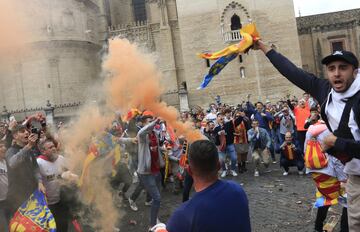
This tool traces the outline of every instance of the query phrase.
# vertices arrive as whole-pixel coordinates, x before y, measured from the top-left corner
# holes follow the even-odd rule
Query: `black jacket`
[[[226,136],[226,145],[230,145],[234,143],[234,134],[235,130],[234,125],[235,127],[237,126],[244,120],[243,117],[240,117],[234,120],[231,120],[225,123],[221,126],[221,125],[216,126],[213,133],[215,136],[215,143],[218,147],[220,144],[220,138],[219,133],[221,130],[225,130]]]
[[[32,150],[26,150],[18,145],[14,145],[8,149],[6,153],[6,158],[8,166],[8,176],[9,186],[7,198],[9,205],[12,210],[16,210],[24,201],[28,199],[31,194],[35,191],[38,186],[38,182],[41,180],[41,177],[36,159],[36,153]]]

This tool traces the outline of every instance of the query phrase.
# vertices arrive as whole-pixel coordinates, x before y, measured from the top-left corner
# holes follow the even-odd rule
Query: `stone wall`
[[[320,77],[326,77],[324,74],[324,68],[321,63],[321,59],[332,52],[331,42],[338,41],[344,41],[344,49],[351,51],[358,57],[360,57],[360,9],[350,10],[330,13],[308,16],[300,17],[296,18],[299,36],[301,51],[302,61],[304,68]]]
[[[225,103],[236,104],[246,99],[246,94],[251,94],[256,97],[252,100],[266,100],[264,99],[276,100],[290,93],[297,95],[300,91],[278,73],[264,55],[260,52],[250,51],[248,55],[242,55],[243,61],[241,64],[238,58],[232,62],[223,70],[219,76],[215,77],[208,87],[204,90],[199,90],[195,89],[200,85],[204,75],[208,70],[205,64],[205,61],[196,57],[196,52],[213,51],[217,51],[228,45],[224,43],[222,36],[222,31],[230,29],[229,17],[234,13],[238,14],[242,20],[242,24],[246,24],[249,18],[256,22],[262,38],[266,41],[275,44],[278,51],[282,53],[296,64],[301,66],[299,43],[296,29],[296,25],[293,8],[293,4],[291,0],[270,1],[234,1],[226,0],[222,1],[212,0],[199,0],[195,1],[187,0],[177,1],[178,7],[179,23],[185,71],[185,75],[189,93],[190,104],[203,106],[213,101],[215,95],[220,95]],[[246,78],[240,78],[240,67],[245,68]]]
[[[106,31],[97,23],[100,12],[99,8],[95,1],[85,0],[64,0],[58,1],[36,0],[28,0],[25,12],[28,18],[26,27],[28,35],[24,40],[27,44],[25,49],[18,52],[16,56],[8,57],[1,57],[0,68],[0,84],[7,87],[2,89],[0,97],[0,104],[6,106],[8,110],[15,110],[40,107],[46,105],[46,100],[50,100],[52,104],[62,104],[85,101],[90,96],[86,91],[99,77],[101,57],[100,51],[102,47],[101,37],[99,31]]]

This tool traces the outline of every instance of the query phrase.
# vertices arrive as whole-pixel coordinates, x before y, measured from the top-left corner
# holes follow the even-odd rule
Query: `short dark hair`
[[[257,106],[257,104],[261,104],[263,106],[265,105],[260,101],[259,101],[255,103],[255,106]]]
[[[215,175],[217,175],[219,158],[218,157],[218,152],[216,147],[214,143],[208,140],[198,140],[191,144],[188,153],[189,161],[192,172],[202,178],[210,178]]]
[[[318,107],[314,106],[310,108],[310,112],[313,112],[314,111],[318,112]]]
[[[54,141],[51,139],[48,138],[38,144],[38,147],[40,151],[43,151],[44,149],[45,144],[50,143],[50,142],[54,144],[55,145]]]

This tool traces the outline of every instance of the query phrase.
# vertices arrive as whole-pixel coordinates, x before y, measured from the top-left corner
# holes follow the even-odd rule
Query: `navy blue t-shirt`
[[[250,232],[251,230],[248,203],[247,196],[242,188],[237,183],[228,181],[219,180],[212,185],[202,191],[195,194],[192,199],[182,204],[172,215],[167,224],[167,230],[170,232],[218,232],[222,231],[231,232]]]

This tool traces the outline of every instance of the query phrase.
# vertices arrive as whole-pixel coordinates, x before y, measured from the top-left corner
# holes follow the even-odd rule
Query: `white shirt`
[[[60,194],[61,182],[60,184],[61,174],[66,170],[65,165],[65,159],[63,156],[59,155],[57,159],[53,162],[48,161],[41,158],[37,158],[37,162],[39,166],[41,177],[42,175],[42,180],[44,185],[46,189],[46,193],[48,204],[51,205],[58,203],[60,200]]]
[[[2,160],[0,160],[0,201],[2,201],[6,200],[8,189],[8,178],[7,169],[6,160],[4,159]]]

